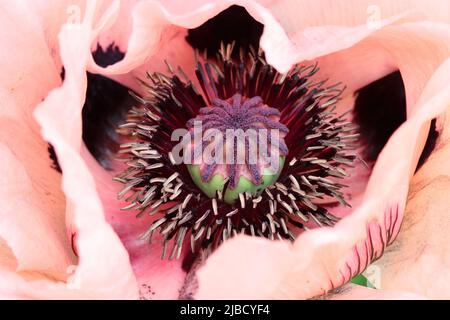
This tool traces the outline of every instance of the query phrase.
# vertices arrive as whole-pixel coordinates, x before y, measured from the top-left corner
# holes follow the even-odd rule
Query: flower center
[[[187,238],[192,252],[209,254],[224,241],[238,234],[244,234],[272,239],[294,240],[296,232],[316,226],[332,226],[338,219],[329,213],[324,203],[333,202],[348,206],[342,189],[346,186],[341,182],[349,176],[346,170],[355,159],[353,142],[359,139],[353,124],[335,113],[336,104],[343,89],[340,84],[325,86],[325,81],[316,82],[310,79],[318,71],[317,66],[297,67],[283,75],[266,63],[261,52],[238,50],[237,59],[234,45],[222,45],[216,60],[197,56],[195,72],[201,90],[197,89],[181,68],[176,70],[168,64],[170,74],[150,73],[148,81],[143,83],[147,93],[144,97],[135,97],[140,104],[129,112],[126,123],[118,129],[129,141],[121,146],[120,157],[128,167],[114,179],[125,185],[118,197],[129,202],[122,210],[137,210],[139,216],[146,214],[159,216],[141,237],[150,240],[157,230],[163,242],[163,258],[170,249],[170,258],[180,257]],[[173,136],[179,130],[183,131],[183,148],[179,148],[181,142]],[[179,161],[180,151],[188,161]]]
[[[288,153],[288,149],[283,139],[289,131],[287,127],[279,122],[280,116],[279,110],[268,106],[264,104],[261,97],[245,98],[240,94],[236,94],[227,100],[215,99],[209,107],[200,108],[198,116],[188,121],[187,127],[191,129],[192,137],[196,135],[196,129],[202,130],[202,140],[198,143],[194,143],[192,150],[193,165],[188,165],[188,169],[196,185],[210,198],[217,196],[231,205],[238,197],[240,193],[248,192],[253,196],[258,196],[266,187],[275,183],[283,167],[285,157]]]

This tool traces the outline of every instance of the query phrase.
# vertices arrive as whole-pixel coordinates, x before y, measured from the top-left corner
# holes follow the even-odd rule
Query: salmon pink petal
[[[317,75],[318,79],[329,79],[330,83],[343,82],[347,87],[345,96],[338,106],[338,110],[345,112],[354,104],[355,94],[361,88],[397,70],[400,71],[405,89],[408,119],[418,106],[417,101],[425,85],[433,72],[448,56],[450,51],[448,25],[428,22],[419,22],[387,27],[370,36],[359,43],[348,49],[324,56],[316,60],[321,69]],[[362,162],[356,162],[356,167],[352,170],[350,179],[347,184],[351,187],[347,191],[353,200],[353,206],[359,204],[370,176],[370,171]],[[421,142],[417,144],[417,158],[420,154],[429,128],[423,128],[421,132]],[[348,208],[338,208],[334,214],[342,217],[352,211]]]
[[[57,279],[67,278],[66,269],[72,261],[70,246],[66,240],[64,219],[65,201],[64,196],[59,186],[61,178],[57,172],[51,168],[51,161],[48,156],[48,144],[40,137],[38,125],[33,118],[32,112],[37,103],[41,102],[49,91],[60,84],[59,73],[55,68],[46,46],[44,35],[34,30],[38,19],[18,3],[0,6],[0,37],[3,49],[0,54],[2,69],[0,77],[0,96],[2,103],[0,110],[1,129],[0,134],[0,200],[2,207],[0,214],[0,255],[8,256],[11,263],[1,264],[9,269],[23,273],[32,272]]]
[[[243,7],[257,20],[265,25],[265,33],[275,36],[280,36],[286,42],[290,42],[288,37],[279,23],[264,6],[272,2],[270,1],[213,1],[207,0],[193,1],[180,6],[178,1],[162,1],[142,0],[132,7],[132,13],[131,32],[127,42],[122,32],[117,33],[123,23],[112,24],[112,30],[116,30],[116,33],[105,30],[99,37],[99,41],[104,45],[112,42],[119,43],[121,48],[126,54],[123,60],[106,68],[99,67],[91,58],[88,71],[114,77],[138,70],[140,75],[149,66],[156,67],[157,60],[147,65],[152,59],[159,59],[159,68],[164,65],[165,58],[175,66],[186,67],[185,70],[193,69],[193,62],[192,55],[181,54],[177,47],[171,48],[173,39],[184,39],[186,30],[198,27],[209,19],[215,16],[232,5],[239,5]],[[131,22],[127,21],[124,26],[129,30]],[[177,46],[182,46],[181,41],[176,41]],[[185,50],[189,46],[184,42]],[[128,80],[127,84],[132,82]]]
[[[55,148],[60,165],[63,171],[62,188],[66,196],[66,219],[72,233],[76,233],[76,249],[79,260],[77,265],[69,269],[73,274],[69,278],[67,283],[55,283],[48,280],[34,281],[23,283],[17,282],[13,274],[8,279],[15,282],[18,294],[35,297],[52,297],[118,298],[135,298],[138,294],[136,281],[130,265],[128,255],[117,236],[104,218],[102,205],[99,199],[93,178],[80,154],[82,144],[81,135],[81,109],[84,102],[86,87],[85,69],[90,50],[91,39],[95,32],[91,25],[97,4],[93,1],[88,3],[84,22],[79,24],[68,24],[63,27],[59,36],[62,60],[66,71],[64,83],[61,87],[53,90],[35,112],[35,116],[42,128],[43,135]],[[114,13],[107,10],[107,14]]]
[[[62,68],[58,35],[62,26],[67,23],[77,24],[81,22],[86,9],[86,0],[61,0],[56,3],[52,3],[46,0],[38,0],[27,3],[26,11],[35,13],[37,19],[35,29],[43,33],[49,52],[52,56],[58,69]],[[97,3],[98,9],[93,18],[98,22],[97,28],[105,28],[104,24],[99,21],[103,12],[109,9],[116,11],[117,15],[112,19],[108,16],[108,21],[114,21],[119,20],[122,22],[113,28],[116,44],[121,44],[121,39],[129,34],[128,22],[130,21],[130,8],[139,0],[132,0],[114,3],[114,0],[102,0]],[[120,12],[116,9],[120,6]],[[108,40],[106,36],[103,39]]]
[[[41,33],[47,45],[47,52],[51,55],[58,70],[61,68],[61,59],[59,53],[59,46],[58,35],[62,25],[68,22],[75,23],[80,23],[85,9],[85,0],[62,0],[54,3],[44,0],[35,0],[23,5],[23,10],[35,15],[35,33]]]
[[[92,18],[93,6],[88,13],[87,24],[66,26],[61,34],[62,57],[67,71],[66,80],[63,87],[54,90],[39,108],[36,114],[47,138],[55,144],[61,165],[66,172],[62,181],[63,189],[68,196],[65,200],[59,186],[61,179],[58,173],[50,168],[51,163],[47,156],[47,144],[39,136],[39,128],[33,119],[33,108],[45,98],[49,90],[60,85],[59,72],[51,58],[45,39],[45,33],[40,32],[38,20],[32,11],[28,10],[20,2],[16,5],[2,6],[0,11],[3,31],[1,38],[6,48],[15,48],[14,52],[2,51],[3,71],[1,81],[1,96],[5,106],[1,111],[1,117],[4,128],[1,141],[2,176],[1,189],[5,198],[0,230],[2,238],[0,276],[2,284],[1,298],[62,298],[137,297],[137,288],[126,251],[104,218],[100,203],[94,193],[83,194],[93,183],[78,153],[81,143],[81,109],[85,87],[85,69],[91,37],[89,22]],[[71,253],[72,249],[67,243],[64,225],[64,208],[69,214],[68,220],[78,233],[79,267],[73,266],[75,259]],[[84,181],[83,190],[79,183]]]
[[[381,268],[382,280],[382,287],[387,289],[411,291],[435,299],[447,299],[450,294],[450,260],[448,244],[449,240],[448,230],[449,226],[448,211],[450,203],[447,195],[450,184],[449,179],[448,158],[450,154],[449,140],[450,99],[439,101],[447,112],[439,118],[437,126],[440,132],[434,152],[426,163],[412,180],[408,204],[406,208],[405,219],[398,239],[377,264]],[[428,86],[426,94],[430,97],[438,96],[442,92],[449,92],[450,59],[440,69]]]
[[[154,72],[167,70],[165,60],[177,67],[182,67],[190,77],[193,73],[194,67],[193,51],[185,40],[187,32],[186,28],[194,28],[201,24],[227,7],[224,2],[209,3],[209,1],[199,2],[199,6],[193,5],[192,11],[183,7],[183,13],[173,14],[171,10],[180,7],[174,3],[161,3],[154,1],[143,0],[126,7],[129,17],[124,20],[117,20],[117,23],[111,23],[108,29],[104,29],[94,41],[93,46],[97,43],[107,46],[113,43],[119,46],[122,51],[126,53],[123,60],[105,68],[96,64],[93,58],[90,59],[88,68],[90,72],[101,74],[116,80],[138,92],[142,90],[135,78],[145,79],[145,72],[150,70]]]
[[[278,32],[265,31],[261,40],[261,46],[265,50],[268,61],[281,71],[288,71],[291,66],[299,61],[309,60],[348,48],[385,26],[407,20],[424,20],[444,22],[450,22],[449,5],[446,0],[437,0],[431,5],[418,0],[414,1],[402,0],[394,2],[387,0],[379,0],[375,1],[367,0],[340,0],[336,1],[326,0],[313,1],[307,0],[280,0],[269,2],[266,7],[281,26],[282,32],[278,26],[273,28]]]
[[[150,218],[138,219],[131,215],[126,215],[119,209],[126,205],[116,200],[119,185],[113,182],[112,175],[101,168],[87,151],[81,141],[81,109],[85,99],[86,81],[84,72],[87,61],[92,58],[89,51],[93,47],[91,39],[98,39],[101,32],[109,28],[123,13],[116,2],[105,9],[104,14],[99,18],[95,28],[89,29],[89,22],[82,25],[65,25],[60,35],[60,44],[62,60],[65,68],[65,80],[62,87],[52,92],[36,112],[36,116],[43,129],[43,135],[54,145],[63,173],[63,188],[69,200],[68,223],[74,242],[74,248],[79,258],[79,262],[70,281],[78,286],[73,296],[86,294],[86,290],[90,291],[88,297],[124,298],[137,297],[139,292],[141,298],[177,298],[185,276],[180,266],[180,261],[170,262],[160,260],[161,247],[150,246],[147,242],[139,240],[139,236],[148,228]],[[63,112],[55,112],[66,97],[72,97]],[[116,234],[120,237],[125,247],[118,241]],[[64,123],[70,119],[70,126]],[[134,271],[131,273],[130,262]],[[116,229],[115,235],[111,226]]]
[[[114,173],[106,171],[96,162],[85,148],[83,148],[82,156],[94,177],[97,189],[105,211],[106,219],[114,229],[122,241],[129,255],[133,270],[139,285],[140,299],[177,299],[180,293],[179,290],[183,286],[186,275],[181,266],[181,260],[175,260],[161,259],[162,245],[162,240],[155,236],[151,244],[139,238],[154,221],[154,217],[146,215],[139,218],[129,212],[123,211],[120,209],[128,205],[124,200],[117,200],[117,195],[121,189],[121,185],[113,182]]]

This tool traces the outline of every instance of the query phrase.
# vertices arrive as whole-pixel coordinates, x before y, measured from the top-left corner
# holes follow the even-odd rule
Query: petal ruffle
[[[128,255],[118,238],[104,218],[102,207],[96,191],[94,181],[80,155],[81,141],[81,113],[86,87],[85,67],[90,51],[91,38],[94,33],[91,26],[95,9],[95,2],[89,2],[84,23],[65,25],[60,34],[61,57],[66,69],[66,76],[63,86],[52,91],[41,105],[35,111],[36,118],[41,126],[44,137],[54,145],[61,166],[63,170],[62,188],[66,195],[66,218],[69,224],[77,234],[77,245],[79,261],[78,266],[64,265],[64,275],[71,275],[66,282],[56,282],[48,278],[27,281],[10,270],[1,269],[2,286],[1,293],[4,297],[42,298],[136,298],[138,294],[135,278],[130,265]],[[25,171],[19,166],[28,163],[11,157],[17,157],[17,154],[5,154],[16,162],[8,167],[15,176],[8,181],[18,181],[26,187],[30,187]],[[59,179],[50,177],[52,173],[41,169],[34,168],[33,174],[38,174],[57,183]],[[42,51],[32,52],[26,47],[23,51],[34,55],[25,61],[36,62],[36,56],[41,52],[49,54],[44,46]],[[38,88],[36,78],[31,77],[32,74],[50,74],[46,71],[27,74],[26,81],[33,81],[34,87]],[[53,264],[65,256],[60,253],[61,257],[47,257],[42,254],[42,259],[48,258],[47,263]],[[53,229],[43,227],[33,231],[47,233],[52,236]],[[52,198],[47,197],[40,200],[47,213],[50,206],[45,202]],[[34,223],[29,214],[40,213],[36,209],[27,211],[29,222]],[[39,163],[35,153],[29,157],[36,167]],[[51,245],[58,246],[65,242],[56,238]],[[34,244],[38,245],[47,238],[44,234],[41,239],[34,240]],[[39,85],[45,84],[51,77],[38,80]],[[30,103],[28,111],[30,114],[34,105]],[[6,239],[14,252],[14,244]],[[41,100],[47,92],[43,92],[41,97],[35,103]],[[55,77],[58,81],[59,72],[55,72]],[[22,200],[18,203],[22,205],[28,203]],[[18,27],[14,26],[4,30],[11,30]],[[46,70],[55,70],[48,66]],[[45,155],[44,151],[35,151]],[[26,255],[32,257],[31,251]],[[39,187],[35,182],[34,188]],[[26,199],[33,199],[29,195]],[[27,119],[26,115],[22,118]]]
[[[35,277],[47,276],[57,279],[65,279],[67,266],[73,262],[69,245],[65,235],[64,215],[65,203],[64,196],[60,189],[60,175],[51,168],[51,161],[48,156],[47,143],[40,137],[39,128],[32,115],[33,107],[44,99],[48,91],[60,84],[59,73],[55,68],[46,46],[44,36],[34,29],[38,19],[19,3],[0,5],[0,38],[4,49],[0,53],[2,72],[0,76],[0,98],[2,102],[0,109],[1,130],[0,135],[0,162],[1,166],[0,185],[0,196],[2,207],[0,214],[0,238],[5,241],[1,255],[7,252],[6,247],[10,248],[10,259],[16,259],[15,263],[7,265],[7,269],[17,271],[23,274],[33,272]]]
[[[448,197],[448,191],[450,187],[448,160],[450,156],[449,139],[450,99],[439,101],[447,112],[439,118],[440,134],[434,152],[427,162],[413,178],[408,203],[405,214],[405,220],[397,240],[393,245],[392,250],[388,250],[382,258],[377,263],[382,273],[382,288],[398,290],[406,290],[427,296],[433,299],[447,299],[450,294],[450,260],[448,244],[449,240],[448,231],[449,227],[448,210],[450,203]],[[448,60],[434,77],[427,89],[427,95],[431,97],[436,96],[443,91],[449,92],[450,59]]]
[[[281,71],[287,71],[291,66],[299,61],[309,60],[348,48],[385,26],[401,21],[422,20],[445,22],[450,22],[450,13],[449,3],[444,0],[437,0],[431,5],[418,0],[402,0],[393,2],[388,0],[378,0],[374,1],[368,0],[340,0],[336,1],[328,0],[313,1],[309,0],[278,0],[265,5],[285,32],[275,33],[267,29],[261,40],[261,45],[266,52],[268,61]],[[300,20],[298,14],[307,13],[302,15]]]
[[[139,286],[141,299],[177,299],[180,293],[179,290],[183,285],[186,275],[181,266],[181,260],[170,261],[161,259],[162,245],[162,240],[155,236],[151,244],[146,241],[140,239],[140,237],[148,228],[156,218],[145,215],[139,218],[130,212],[120,210],[128,204],[124,201],[117,200],[117,195],[120,191],[122,187],[120,184],[112,182],[114,173],[105,171],[92,157],[87,150],[83,148],[82,156],[93,176],[102,203],[106,218],[122,241],[129,255],[131,264]]]

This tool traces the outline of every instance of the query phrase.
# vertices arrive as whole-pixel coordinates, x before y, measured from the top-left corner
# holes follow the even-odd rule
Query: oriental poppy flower
[[[2,296],[16,298],[313,298],[334,292],[364,270],[396,241],[406,210],[426,215],[424,201],[432,201],[430,195],[413,190],[407,203],[410,181],[439,172],[435,161],[425,162],[432,150],[443,149],[445,133],[444,113],[449,105],[448,75],[450,51],[449,5],[441,0],[425,7],[418,2],[401,2],[394,8],[386,1],[373,6],[363,1],[343,1],[333,7],[326,1],[241,1],[199,2],[183,5],[145,1],[60,3],[58,7],[41,2],[27,9],[18,4],[1,8],[4,75],[2,82],[2,154],[4,210],[0,224]],[[173,162],[171,133],[180,128],[191,130],[196,120],[218,130],[254,128],[278,129],[282,134],[277,149],[282,159],[280,167],[268,175],[260,158],[256,164],[226,165],[199,163],[197,167]],[[444,286],[407,285],[391,279],[399,263],[394,253],[383,258],[383,287],[391,292],[376,291],[378,297],[414,296],[445,297],[449,290]],[[418,233],[409,229],[399,239],[413,243]],[[373,295],[372,291],[350,290],[351,297]],[[429,255],[440,250],[426,251],[421,264],[426,270]],[[430,270],[445,273],[434,259]],[[436,235],[431,240],[444,248],[446,243]],[[416,278],[428,276],[416,267]],[[430,238],[422,236],[424,247]],[[233,145],[227,152],[238,150]]]

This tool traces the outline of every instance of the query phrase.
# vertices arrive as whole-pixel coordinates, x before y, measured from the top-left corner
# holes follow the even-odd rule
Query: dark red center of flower
[[[266,63],[262,53],[240,51],[236,56],[233,45],[223,45],[216,59],[197,57],[195,72],[202,91],[197,90],[192,82],[181,69],[168,65],[170,75],[150,72],[148,81],[141,81],[148,94],[143,97],[135,96],[140,105],[130,111],[126,123],[118,129],[130,142],[123,144],[119,153],[128,168],[115,179],[125,185],[119,196],[129,203],[123,210],[136,210],[139,216],[143,214],[159,215],[141,238],[151,238],[157,231],[163,242],[163,257],[171,242],[170,258],[180,257],[185,239],[189,239],[191,252],[208,254],[228,238],[241,234],[277,239],[294,240],[296,232],[315,226],[333,225],[338,219],[330,214],[324,203],[337,202],[347,206],[342,189],[346,186],[341,182],[348,177],[347,169],[355,159],[353,142],[359,138],[352,123],[335,113],[335,106],[343,89],[340,84],[325,86],[325,81],[316,82],[310,79],[318,72],[317,66],[297,67],[283,75]],[[269,150],[278,152],[282,163],[278,172],[266,173],[267,164],[258,156],[256,162],[250,161],[252,139],[247,137],[241,146],[227,136],[218,148],[212,148],[214,156],[222,149],[224,156],[244,151],[244,163],[206,162],[203,158],[195,164],[177,163],[173,150],[179,143],[172,140],[172,134],[181,127],[194,136],[195,121],[201,122],[203,130],[212,129],[222,134],[229,130],[272,129],[280,131],[280,139],[275,143],[269,136],[263,141],[276,147]],[[193,142],[190,151],[196,159],[198,143]],[[214,140],[207,140],[206,147],[216,146]]]

